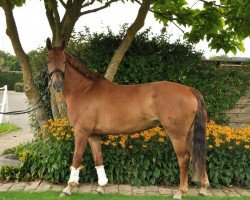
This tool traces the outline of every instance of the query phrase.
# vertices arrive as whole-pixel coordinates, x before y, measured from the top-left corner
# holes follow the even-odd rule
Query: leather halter
[[[52,77],[54,73],[59,73],[62,78],[63,81],[64,79],[65,73],[60,69],[56,67],[55,68],[55,69],[48,74],[50,80],[51,78]]]

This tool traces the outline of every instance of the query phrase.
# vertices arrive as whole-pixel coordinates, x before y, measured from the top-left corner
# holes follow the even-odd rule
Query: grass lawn
[[[9,124],[7,123],[5,124],[0,124],[0,135],[14,131],[16,131],[20,129],[21,128],[13,124]]]
[[[106,194],[102,195],[94,194],[86,194],[74,193],[70,196],[63,197],[59,197],[59,192],[54,192],[50,191],[46,192],[27,192],[22,191],[18,192],[0,192],[0,200],[26,200],[30,199],[41,200],[54,200],[58,199],[63,200],[61,199],[68,200],[77,200],[81,199],[86,200],[170,200],[173,198],[170,196],[125,196],[117,194]],[[207,197],[197,196],[193,197],[189,196],[185,196],[184,195],[183,200],[243,200],[250,199],[250,197]]]

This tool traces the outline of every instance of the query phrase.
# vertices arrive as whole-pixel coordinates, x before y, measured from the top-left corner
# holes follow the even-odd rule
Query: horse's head
[[[53,88],[58,92],[62,90],[63,86],[64,76],[66,65],[66,59],[64,51],[66,46],[65,42],[62,42],[62,43],[61,47],[52,47],[52,44],[50,39],[48,37],[46,41],[46,46],[48,51],[47,58],[47,63],[49,76],[52,82]]]

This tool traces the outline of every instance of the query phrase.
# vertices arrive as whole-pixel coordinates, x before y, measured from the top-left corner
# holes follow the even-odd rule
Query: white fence
[[[8,106],[8,92],[7,85],[3,86],[5,87],[0,88],[0,90],[1,90],[5,91],[3,93],[3,98],[1,104],[0,102],[1,113],[6,112],[8,112],[9,111]],[[6,115],[0,114],[0,124],[4,123],[8,123],[9,121],[9,115]]]

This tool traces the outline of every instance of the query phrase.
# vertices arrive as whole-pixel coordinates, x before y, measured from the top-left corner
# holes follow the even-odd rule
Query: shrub
[[[166,80],[181,83],[199,89],[204,96],[208,113],[210,118],[218,123],[225,123],[229,120],[223,112],[228,109],[232,108],[240,97],[247,91],[250,85],[250,67],[242,67],[236,68],[230,67],[219,68],[202,62],[202,53],[195,51],[193,47],[189,44],[178,41],[171,43],[168,40],[168,36],[164,35],[153,35],[147,30],[138,34],[135,38],[131,46],[120,64],[114,82],[122,84],[137,84],[149,82]],[[87,28],[85,33],[75,33],[68,47],[67,51],[75,56],[84,63],[92,70],[104,76],[107,67],[116,49],[119,45],[124,34],[125,27],[122,27],[120,33],[116,35],[109,30],[107,34],[103,33],[98,33],[90,34]],[[32,51],[29,55],[34,79],[41,94],[42,94],[47,86],[46,72],[47,68],[45,63],[46,57],[46,51],[40,49],[36,51]],[[48,93],[44,100],[49,117],[52,117],[50,105],[50,94]]]
[[[21,72],[0,72],[0,87],[4,87],[2,86],[6,85],[8,86],[8,90],[14,90],[14,87],[16,83],[21,82],[23,81],[22,74]]]
[[[135,185],[169,184],[174,185],[178,184],[179,178],[179,169],[176,156],[166,132],[162,129],[158,127],[139,133],[135,133],[131,135],[114,135],[104,136],[102,139],[105,167],[110,183],[127,183]],[[57,119],[55,120],[50,120],[39,135],[44,137],[39,137],[35,142],[12,150],[24,163],[17,173],[8,172],[10,178],[21,180],[33,180],[37,178],[42,178],[56,183],[61,182],[67,182],[69,177],[69,169],[73,155],[73,130],[65,119]],[[207,164],[209,179],[212,186],[218,187],[223,185],[227,186],[231,184],[245,186],[250,186],[250,170],[249,156],[250,128],[236,129],[218,125],[212,121],[207,126],[208,155],[207,158]],[[91,182],[96,181],[96,174],[90,148],[87,147],[83,160],[85,167],[80,176],[80,182]],[[4,179],[3,169],[0,169],[0,179]]]
[[[202,62],[202,53],[194,51],[194,47],[189,44],[178,41],[171,43],[168,40],[168,36],[164,35],[153,35],[147,30],[138,34],[135,38],[129,49],[126,53],[119,67],[114,82],[122,84],[137,84],[164,80],[176,82],[199,89],[204,96],[209,117],[219,123],[226,123],[228,119],[225,114],[221,114],[226,110],[232,108],[240,97],[247,91],[250,85],[250,67],[232,68],[219,68]],[[75,34],[69,45],[68,51],[85,63],[92,70],[104,76],[107,67],[117,47],[118,47],[125,32],[124,26],[119,34],[115,35],[109,30],[107,34],[101,33],[90,34],[87,28],[84,34],[83,32]]]
[[[15,84],[14,89],[15,92],[24,92],[24,84],[23,83],[19,83],[19,82]]]

